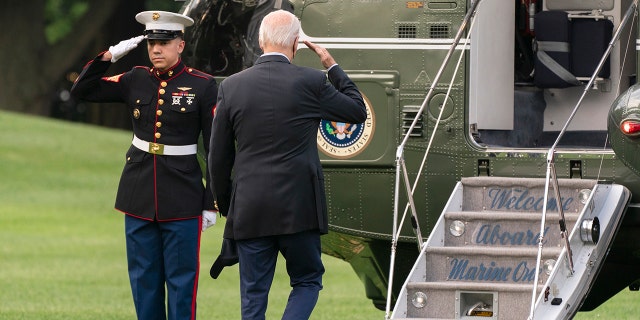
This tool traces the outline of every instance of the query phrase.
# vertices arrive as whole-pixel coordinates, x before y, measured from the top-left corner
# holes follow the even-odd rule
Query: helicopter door
[[[515,16],[511,14],[496,14],[496,12],[515,12],[515,5],[514,1],[487,1],[482,3],[477,13],[471,35],[469,93],[469,111],[470,123],[475,124],[479,130],[514,130],[514,99],[513,86],[504,84],[512,84],[514,78]]]

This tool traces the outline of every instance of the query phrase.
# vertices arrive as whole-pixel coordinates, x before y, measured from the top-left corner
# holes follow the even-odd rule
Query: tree
[[[112,0],[108,1],[94,0],[31,0],[27,1],[5,1],[0,6],[0,42],[4,48],[0,52],[0,61],[4,61],[0,78],[0,109],[9,110],[45,116],[51,116],[51,103],[60,86],[69,86],[73,80],[72,71],[79,72],[83,65],[102,51],[121,40],[141,34],[143,27],[135,21],[134,16],[148,5],[161,10],[176,11],[180,4],[173,1],[148,0],[142,1]],[[54,43],[47,42],[45,30],[48,21],[44,10],[51,1],[63,2],[67,5],[78,3],[85,3],[87,8],[82,16],[76,21],[68,21],[72,26],[62,25],[72,30]],[[119,127],[127,126],[129,122],[123,108],[103,108],[93,104],[84,106],[88,108],[85,119],[75,119],[94,123]],[[109,73],[128,71],[134,64],[148,64],[148,59],[143,48],[139,48],[113,66]]]
[[[42,115],[49,115],[49,102],[51,95],[51,90],[66,71],[70,69],[83,54],[89,46],[95,43],[95,36],[114,12],[126,0],[110,1],[89,0],[87,13],[78,22],[72,33],[53,45],[47,43],[44,30],[45,19],[44,14],[45,0],[33,0],[29,1],[10,1],[3,3],[0,15],[0,41],[5,49],[0,51],[0,60],[4,63],[3,71],[0,75],[0,108],[10,110]]]

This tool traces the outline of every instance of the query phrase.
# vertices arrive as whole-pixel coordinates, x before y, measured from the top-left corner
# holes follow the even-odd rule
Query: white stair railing
[[[385,319],[390,319],[391,313],[391,302],[396,251],[397,243],[401,229],[398,225],[398,214],[400,183],[402,177],[408,200],[404,213],[402,221],[403,221],[409,208],[411,209],[412,219],[412,224],[417,239],[419,251],[424,246],[424,240],[421,235],[413,198],[413,194],[421,173],[424,167],[431,143],[435,134],[444,106],[441,108],[439,117],[431,137],[415,182],[413,187],[411,187],[404,159],[404,148],[410,136],[427,104],[433,95],[435,88],[459,43],[465,30],[467,25],[474,15],[481,0],[477,0],[472,3],[463,20],[439,70],[433,80],[428,92],[414,118],[396,152],[396,174],[394,192],[394,209],[391,248],[390,267],[388,281]],[[448,89],[445,104],[448,99],[453,82],[457,73],[458,67],[456,67],[454,75],[452,76],[451,83]],[[458,63],[460,63],[465,50],[462,49]],[[468,38],[466,44],[469,44]]]
[[[562,236],[564,239],[568,263],[569,273],[573,275],[574,271],[573,257],[566,227],[566,223],[560,197],[554,159],[557,146],[577,112],[584,98],[592,87],[597,77],[608,58],[623,29],[631,17],[635,16],[637,12],[637,4],[638,0],[634,0],[627,10],[608,46],[589,81],[585,86],[583,92],[564,125],[554,143],[548,151],[547,156],[546,178],[544,194],[544,202],[540,226],[541,233],[538,242],[538,251],[536,263],[536,269],[530,309],[529,320],[534,320],[535,305],[538,282],[544,237],[544,232],[546,220],[547,206],[549,186],[552,182],[554,189],[554,195],[560,215],[559,224]]]

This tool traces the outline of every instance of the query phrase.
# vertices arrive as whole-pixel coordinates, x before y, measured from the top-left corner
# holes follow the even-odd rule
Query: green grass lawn
[[[130,144],[131,132],[53,120],[5,112],[0,113],[0,319],[134,319],[135,315],[128,280],[125,253],[123,215],[113,209],[118,180],[124,163],[124,154]],[[384,312],[377,310],[365,296],[364,287],[348,264],[340,260],[324,255],[323,259],[326,269],[323,289],[312,319],[384,319]],[[238,265],[225,269],[218,279],[214,280],[208,276],[209,267],[219,252],[222,229],[221,223],[203,233],[201,248],[201,275],[199,283],[198,306],[198,319],[240,319]],[[279,319],[284,309],[289,289],[284,264],[279,262],[269,304],[268,319]]]
[[[0,111],[0,319],[134,319],[135,315],[128,282],[124,243],[123,216],[113,209],[117,184],[131,136],[129,132],[22,115]],[[363,285],[346,262],[324,255],[323,259],[326,269],[323,289],[312,319],[384,319],[384,312],[377,310],[365,296]],[[225,269],[216,281],[207,276],[209,268],[219,251],[222,227],[218,225],[206,231],[202,238],[201,263],[202,272],[199,283],[198,306],[198,319],[239,319],[239,286],[237,266]],[[637,319],[640,311],[636,293],[624,291],[594,311],[580,314],[575,319]],[[286,303],[289,287],[283,263],[279,263],[276,278],[271,292],[267,319],[279,319]]]

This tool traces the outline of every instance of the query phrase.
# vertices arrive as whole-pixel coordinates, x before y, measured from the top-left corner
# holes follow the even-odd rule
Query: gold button
[[[160,128],[162,125],[162,123],[160,122],[156,122],[156,127]]]
[[[194,70],[191,68],[189,68],[188,71],[191,72]]]
[[[163,105],[164,104],[164,100],[163,99],[159,99],[158,102],[159,105]]]
[[[166,87],[167,86],[167,82],[163,81],[163,83],[162,81],[160,85],[163,87]]]
[[[136,101],[136,104],[139,104],[140,102],[140,101],[138,98]]]
[[[157,132],[156,131],[155,136],[158,140],[161,136],[161,133]]]
[[[163,110],[157,110],[156,112],[158,116],[161,116],[163,112],[161,111]]]
[[[159,94],[165,94],[165,89],[160,89],[159,92]]]
[[[131,157],[127,157],[127,161],[130,161],[131,159]]]
[[[183,112],[187,111],[186,110],[186,108],[182,107],[181,110]]]

